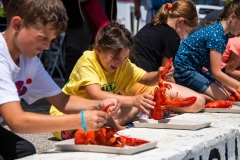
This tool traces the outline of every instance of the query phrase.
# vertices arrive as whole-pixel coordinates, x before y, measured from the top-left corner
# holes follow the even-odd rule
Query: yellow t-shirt
[[[94,84],[99,84],[102,90],[116,94],[121,91],[128,92],[132,87],[136,83],[143,77],[146,72],[142,69],[138,67],[134,64],[127,60],[125,64],[117,69],[114,73],[110,73],[105,71],[101,66],[95,53],[95,51],[85,51],[78,61],[73,69],[72,73],[70,75],[68,83],[62,88],[63,92],[69,95],[76,95],[84,97],[90,99],[90,98],[83,86]],[[51,106],[50,111],[50,115],[65,115],[53,106]],[[56,138],[61,139],[61,132],[54,132],[53,134]]]
[[[87,98],[89,98],[89,96],[84,88],[84,86],[90,85],[93,84],[98,84],[100,85],[102,90],[116,94],[122,90],[126,92],[136,83],[143,77],[146,72],[142,69],[138,67],[134,64],[129,61],[131,60],[127,60],[125,64],[117,69],[114,73],[110,73],[105,71],[101,66],[95,53],[95,51],[85,51],[81,58],[79,59],[74,68],[70,76],[69,81],[63,88],[63,92],[69,95],[78,95]]]

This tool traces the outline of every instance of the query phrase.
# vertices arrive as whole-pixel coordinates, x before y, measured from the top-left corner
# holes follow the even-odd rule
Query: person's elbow
[[[88,96],[90,96],[90,99],[95,100],[100,100],[104,99],[101,95],[103,94],[101,93],[94,93]]]
[[[212,76],[216,79],[220,79],[219,78],[221,79],[223,73],[220,69],[219,71],[216,70],[211,72]]]
[[[24,119],[18,116],[12,116],[12,117],[7,119],[7,121],[5,118],[5,122],[11,131],[15,133],[21,133],[25,132],[23,130]]]

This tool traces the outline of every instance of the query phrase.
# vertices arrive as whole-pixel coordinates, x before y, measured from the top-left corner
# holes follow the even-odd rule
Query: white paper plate
[[[143,144],[135,147],[131,146],[117,147],[106,146],[96,145],[77,145],[74,143],[74,139],[68,139],[70,140],[65,140],[55,143],[55,146],[58,150],[63,151],[72,151],[91,152],[98,152],[103,153],[122,154],[129,155],[133,154],[147,150],[155,148],[157,144],[157,141],[150,141],[150,143]]]
[[[235,101],[234,103],[233,101],[233,105],[240,106],[240,101]]]
[[[136,121],[132,123],[134,123],[134,127],[139,128],[157,128],[174,129],[193,130],[197,130],[205,127],[209,127],[211,123],[210,121],[206,121],[196,120],[176,119],[166,118],[168,119],[157,120],[151,119]]]
[[[233,107],[229,109],[221,108],[205,108],[201,111],[206,112],[222,113],[240,113],[240,106],[234,104],[236,103],[240,103],[240,102],[234,102],[234,103]]]

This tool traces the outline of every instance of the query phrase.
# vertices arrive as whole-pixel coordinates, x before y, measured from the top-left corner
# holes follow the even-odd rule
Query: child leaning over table
[[[67,26],[67,19],[65,8],[60,0],[43,0],[39,1],[33,0],[10,0],[7,15],[7,30],[2,34],[0,34],[0,76],[0,123],[2,122],[2,118],[10,129],[10,131],[2,126],[0,126],[0,159],[18,159],[36,153],[35,147],[31,143],[15,134],[16,133],[35,133],[50,132],[67,129],[66,130],[82,128],[89,130],[97,130],[103,126],[107,121],[109,117],[105,112],[98,110],[107,105],[112,104],[114,105],[110,108],[112,115],[117,115],[120,110],[117,99],[99,100],[90,100],[77,96],[71,96],[64,94],[58,86],[45,70],[37,55],[45,49],[49,49],[50,41],[65,30]],[[23,111],[20,102],[21,97],[30,104],[41,98],[45,98],[50,103],[54,105],[61,111],[67,114],[67,116],[53,116],[42,114],[32,113]],[[86,111],[80,111],[86,108]]]
[[[221,68],[223,72],[224,72],[231,77],[239,81],[240,81],[240,46],[239,41],[240,43],[240,37],[234,37],[229,39],[225,50],[222,56],[222,63]]]
[[[117,98],[121,104],[121,114],[117,117],[115,117],[115,121],[121,125],[131,122],[138,114],[140,110],[148,114],[148,110],[153,108],[155,104],[153,101],[152,90],[135,96],[128,96],[118,95],[119,92],[123,90],[126,92],[137,82],[147,85],[155,86],[157,83],[159,75],[159,71],[147,72],[130,62],[129,56],[134,56],[132,49],[134,43],[132,34],[126,29],[124,25],[120,24],[113,20],[112,22],[98,31],[92,51],[85,51],[76,64],[70,76],[68,83],[61,89],[67,94],[72,95],[76,95],[91,99]],[[68,137],[72,137],[74,133],[74,130],[62,131],[53,133],[56,138],[60,139],[64,139],[64,134],[68,133]],[[51,115],[64,115],[53,106],[52,105],[50,112]],[[172,76],[172,68],[168,72],[167,76]],[[187,88],[182,91],[190,91]],[[177,91],[173,89],[176,95]],[[191,92],[186,94],[191,94]]]
[[[151,23],[147,24],[134,36],[135,44],[133,49],[137,58],[130,59],[131,61],[141,68],[148,72],[153,71],[157,71],[159,67],[163,68],[169,59],[170,57],[174,58],[180,44],[181,37],[186,37],[191,29],[197,25],[198,20],[197,16],[197,12],[195,4],[190,0],[182,0],[180,1],[176,1],[172,3],[167,3],[162,6],[158,11],[156,15],[152,20]],[[173,86],[173,90],[167,90],[166,92],[168,96],[174,97],[178,91],[180,97],[197,96],[197,101],[193,105],[189,107],[181,108],[171,107],[172,110],[180,112],[199,112],[203,108],[205,101],[203,96],[198,93],[187,88],[183,86],[176,84],[173,77],[169,76],[164,79]],[[122,95],[132,96],[146,92],[150,90],[154,91],[155,87],[151,87],[138,83],[136,83],[127,93],[121,92]],[[148,117],[144,114],[142,112],[140,117],[146,118]]]
[[[204,94],[209,101],[214,100],[227,100],[229,97],[229,93],[225,91],[221,85],[223,84],[234,89],[234,93],[240,86],[240,82],[230,77],[221,70],[222,55],[226,47],[228,33],[231,33],[233,35],[237,35],[240,31],[240,0],[234,0],[226,5],[223,10],[219,17],[219,21],[213,24],[209,25],[204,28],[199,30],[188,37],[181,43],[177,53],[175,57],[174,64],[175,71],[174,74],[174,78],[177,83]],[[208,71],[202,69],[206,67]]]

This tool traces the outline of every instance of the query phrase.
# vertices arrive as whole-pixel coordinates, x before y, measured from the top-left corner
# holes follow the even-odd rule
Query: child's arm
[[[119,95],[104,91],[102,91],[100,85],[98,84],[92,84],[85,87],[85,88],[91,99],[95,99],[99,100],[109,98],[114,98],[118,99],[121,105],[121,107],[136,107],[148,114],[149,112],[148,113],[147,109],[153,109],[155,104],[156,103],[152,101],[153,99],[153,95],[152,97],[151,92],[144,93],[136,96],[127,96]]]
[[[233,88],[237,90],[240,86],[240,82],[230,77],[221,71],[221,64],[222,60],[221,57],[221,53],[220,53],[217,51],[210,49],[210,60],[211,66],[210,70],[213,76],[214,77],[223,84]]]
[[[163,68],[166,64],[168,62],[168,58],[164,57],[163,56],[162,65],[163,66],[160,66],[157,72],[150,72],[146,73],[143,77],[139,82],[139,83],[143,83],[142,84],[150,86],[158,84],[158,80],[159,76],[162,72]],[[174,69],[173,65],[172,67],[171,65],[168,71],[164,77],[164,80],[167,81],[175,83],[175,81],[173,77]]]
[[[117,99],[107,99],[103,101],[99,100],[93,100],[95,101],[88,99],[80,97],[82,96],[78,96],[70,95],[72,96],[67,95],[62,92],[62,93],[59,94],[55,96],[49,97],[46,98],[49,103],[53,105],[59,110],[64,113],[68,114],[75,113],[79,113],[80,110],[98,110],[103,109],[101,108],[110,105],[108,104],[113,104],[109,109],[110,112],[108,113],[112,116],[115,116],[117,113],[119,116],[120,108]]]
[[[225,68],[225,73],[227,74],[233,78],[237,79],[239,82],[240,78],[240,70],[238,69],[240,60],[240,58],[236,53],[232,53],[230,57],[229,58],[229,59]]]
[[[14,102],[9,102],[1,105],[0,108],[0,113],[6,123],[13,132],[20,133],[32,133],[51,132],[59,130],[70,130],[75,129],[82,128],[81,123],[82,125],[81,120],[79,112],[76,114],[70,114],[62,116],[53,116],[28,112],[23,111],[20,102],[16,101]],[[103,126],[107,121],[108,116],[107,113],[100,111],[95,110],[93,111],[87,110],[84,112],[86,116],[84,116],[86,124],[87,130],[97,130]],[[99,106],[102,107],[101,105],[105,105],[105,102]],[[86,104],[81,104],[84,105],[88,105]]]

